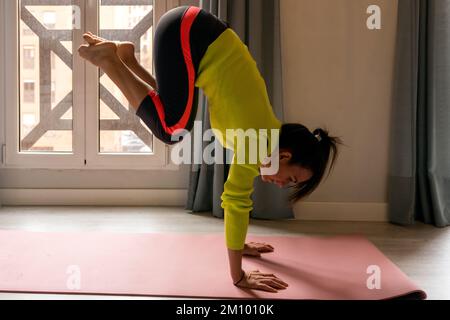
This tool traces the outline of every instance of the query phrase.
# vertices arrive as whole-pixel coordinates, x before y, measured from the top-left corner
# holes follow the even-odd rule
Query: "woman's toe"
[[[96,39],[92,36],[88,34],[84,34],[83,37],[89,44],[95,44],[99,42],[100,42],[100,41]]]
[[[85,58],[87,50],[88,50],[88,46],[84,45],[81,45],[78,49],[78,51],[81,57]]]

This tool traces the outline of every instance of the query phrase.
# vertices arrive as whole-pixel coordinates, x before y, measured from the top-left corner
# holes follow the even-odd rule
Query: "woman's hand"
[[[237,286],[243,288],[247,288],[261,290],[275,293],[286,288],[288,284],[278,278],[273,274],[263,273],[258,270],[247,272],[243,271],[244,275],[240,281],[235,284]]]
[[[244,245],[243,254],[242,252],[243,255],[260,257],[262,252],[263,253],[273,252],[274,251],[274,247],[269,244],[264,243],[250,242],[251,243],[247,243]]]

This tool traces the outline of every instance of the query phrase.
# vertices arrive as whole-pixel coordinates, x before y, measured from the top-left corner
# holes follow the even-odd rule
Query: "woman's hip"
[[[174,67],[182,67],[182,64],[191,62],[196,74],[201,60],[210,44],[216,40],[222,32],[228,28],[227,24],[212,14],[198,7],[192,6],[179,6],[168,11],[161,17],[155,29],[154,48],[154,54],[155,62],[165,68],[168,63],[174,64]]]

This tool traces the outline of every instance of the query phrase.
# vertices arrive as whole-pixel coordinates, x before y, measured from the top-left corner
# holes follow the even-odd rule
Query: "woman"
[[[229,140],[225,133],[227,129],[271,129],[280,130],[276,153],[271,149],[278,164],[278,173],[269,175],[261,175],[264,182],[276,183],[280,188],[292,183],[297,190],[290,199],[298,200],[312,192],[322,180],[332,150],[333,154],[331,165],[335,162],[338,139],[328,136],[327,130],[317,129],[312,133],[302,124],[283,124],[274,116],[264,81],[248,49],[233,30],[225,23],[213,15],[197,7],[191,6],[182,6],[170,10],[162,16],[155,31],[154,44],[154,55],[156,79],[139,64],[134,55],[134,45],[129,42],[113,42],[88,33],[83,35],[88,44],[80,46],[78,51],[80,56],[102,69],[120,89],[136,112],[157,138],[168,144],[175,144],[181,137],[175,138],[181,130],[191,131],[196,114],[198,88],[202,89],[208,99],[211,124],[220,143],[225,147],[233,150],[235,154],[239,151],[233,136]],[[257,164],[238,163],[233,159],[221,199],[225,214],[225,233],[231,277],[235,286],[275,292],[285,288],[289,285],[275,275],[257,271],[246,272],[242,268],[242,255],[258,256],[262,253],[272,252],[274,248],[266,243],[245,243],[252,203],[253,181],[262,168],[272,165],[258,160]],[[266,138],[269,143],[272,137],[269,133]]]

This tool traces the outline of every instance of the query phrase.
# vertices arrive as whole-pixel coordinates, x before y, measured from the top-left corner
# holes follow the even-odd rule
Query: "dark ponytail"
[[[289,164],[294,165],[298,165],[304,168],[312,171],[312,177],[306,181],[299,183],[292,187],[294,191],[289,198],[292,201],[297,201],[307,196],[315,190],[322,180],[329,162],[330,166],[327,177],[329,176],[338,156],[338,144],[343,144],[341,138],[329,136],[328,130],[319,128],[315,129],[312,133],[303,125],[295,123],[286,123],[281,126],[279,148],[287,150],[293,154]]]

